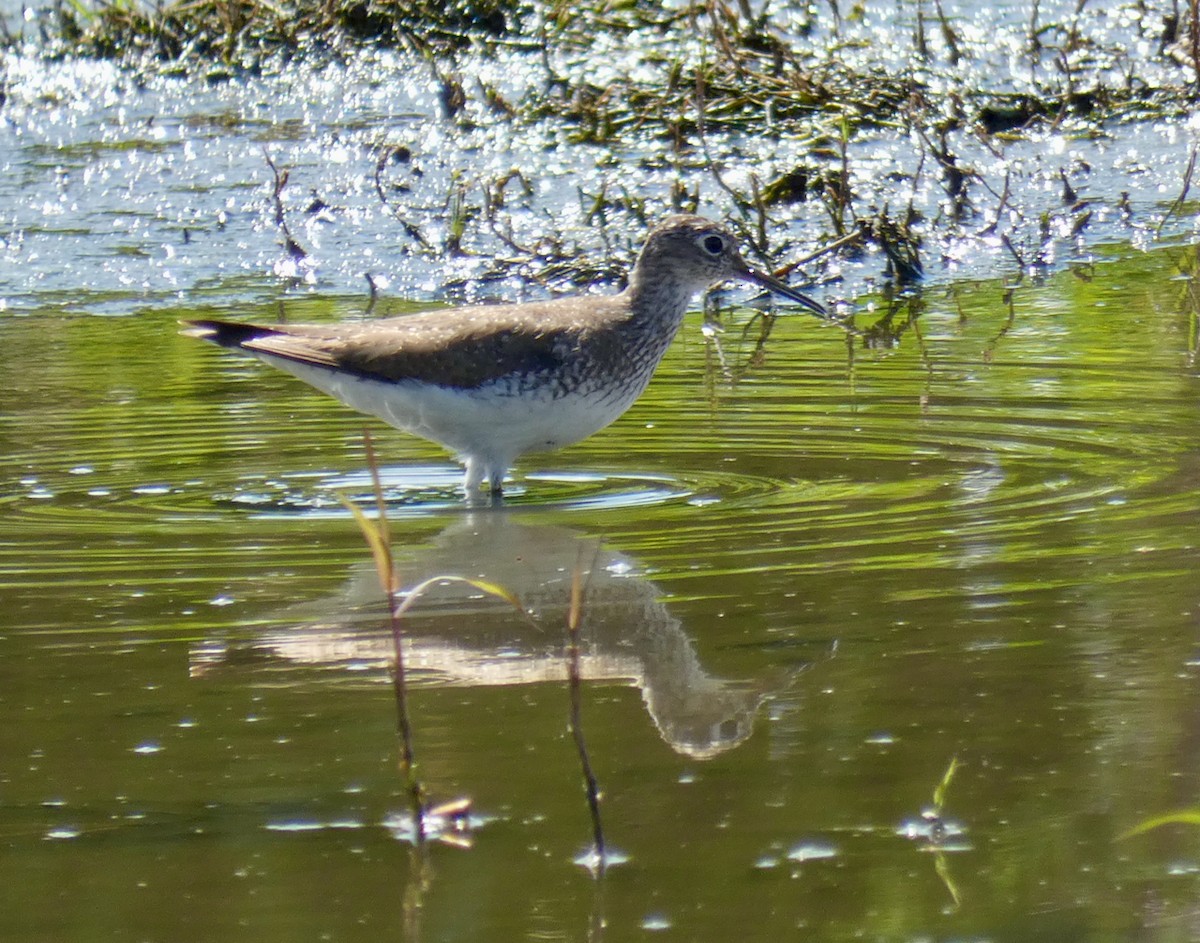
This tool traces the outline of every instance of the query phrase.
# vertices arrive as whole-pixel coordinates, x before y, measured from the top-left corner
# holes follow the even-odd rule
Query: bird
[[[679,329],[691,301],[700,292],[731,278],[757,284],[825,317],[825,306],[780,280],[747,264],[727,227],[698,215],[673,215],[650,230],[622,291],[523,303],[471,305],[375,320],[320,324],[260,324],[214,319],[185,320],[182,333],[252,357],[289,373],[356,410],[445,447],[465,465],[464,486],[468,498],[485,485],[498,498],[513,462],[527,453],[559,449],[586,438],[619,418],[640,396]]]

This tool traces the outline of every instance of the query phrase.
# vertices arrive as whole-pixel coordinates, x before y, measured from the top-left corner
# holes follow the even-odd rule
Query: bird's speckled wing
[[[261,325],[219,320],[186,321],[186,334],[229,348],[268,355],[387,381],[412,380],[459,388],[474,388],[507,375],[560,371],[590,331],[623,316],[625,309],[615,297],[608,303],[606,298],[572,299],[520,305],[482,306],[428,312],[384,320],[322,325]]]

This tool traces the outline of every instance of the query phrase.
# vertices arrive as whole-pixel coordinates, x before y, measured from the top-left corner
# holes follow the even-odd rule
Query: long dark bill
[[[820,303],[780,280],[764,272],[746,266],[737,273],[741,278],[759,285],[769,290],[800,304],[822,318],[830,318],[828,310]]]

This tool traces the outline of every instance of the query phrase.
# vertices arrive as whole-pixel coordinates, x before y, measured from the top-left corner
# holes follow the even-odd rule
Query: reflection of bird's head
[[[710,759],[739,745],[752,734],[759,707],[766,695],[760,690],[704,677],[701,683],[682,692],[678,689],[662,691],[648,684],[643,690],[643,699],[650,714],[665,741],[677,752],[699,760]]]

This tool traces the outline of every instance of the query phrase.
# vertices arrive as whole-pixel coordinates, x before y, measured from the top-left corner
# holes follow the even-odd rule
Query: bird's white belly
[[[441,387],[412,381],[386,382],[337,372],[259,353],[260,358],[292,374],[359,411],[373,415],[398,428],[441,444],[460,455],[507,462],[527,452],[557,449],[575,443],[608,425],[625,412],[646,386],[644,381],[617,388],[582,390],[554,395],[550,387],[538,393],[526,391],[518,395],[498,382],[469,390]]]

